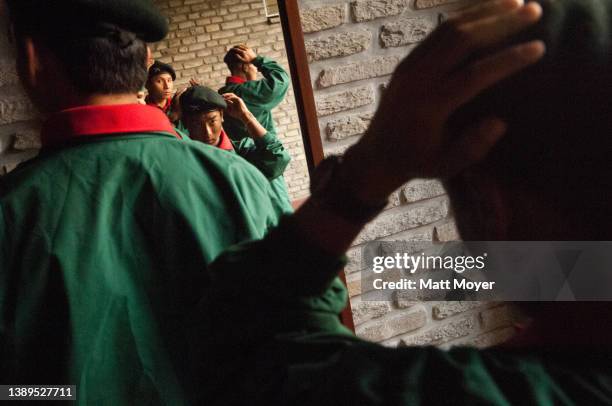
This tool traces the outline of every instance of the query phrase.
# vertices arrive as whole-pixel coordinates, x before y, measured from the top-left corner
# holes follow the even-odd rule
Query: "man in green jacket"
[[[229,92],[222,96],[213,90],[203,86],[193,86],[184,93],[181,98],[182,119],[192,139],[227,151],[236,153],[258,168],[270,182],[282,175],[290,160],[289,154],[285,150],[281,142],[273,136],[261,125],[239,97]],[[224,122],[227,115],[241,121],[249,133],[249,137],[238,141],[232,140],[224,130]]]
[[[219,90],[220,94],[232,93],[241,98],[245,103],[248,109],[263,126],[271,137],[277,138],[277,132],[272,113],[272,109],[276,107],[283,101],[289,88],[290,78],[286,71],[276,62],[270,58],[259,56],[250,48],[244,45],[238,45],[229,50],[223,60],[232,74],[226,79],[226,85]],[[226,130],[232,139],[240,140],[249,136],[248,130],[240,120],[229,118],[225,124]],[[281,197],[289,200],[287,186],[283,176],[281,176],[272,181],[273,190]],[[258,71],[262,74],[263,78],[257,81]]]
[[[174,81],[176,80],[176,72],[171,65],[155,60],[148,69],[148,77],[145,86],[148,93],[145,99],[146,104],[160,109],[166,114],[168,118],[179,131],[181,135],[185,135],[186,130],[181,120],[180,100],[181,94],[187,89],[183,89],[175,93]]]
[[[206,266],[231,244],[263,237],[285,211],[270,189],[269,182],[258,170],[238,156],[189,140],[182,140],[160,108],[137,104],[137,92],[146,80],[147,43],[162,39],[167,33],[167,20],[147,1],[66,0],[59,2],[12,0],[7,2],[16,43],[20,78],[36,106],[48,116],[41,133],[43,146],[40,155],[0,179],[0,381],[4,384],[75,384],[79,404],[133,405],[138,404],[182,404],[190,397],[189,354],[185,353],[190,326],[188,318],[209,280]]]

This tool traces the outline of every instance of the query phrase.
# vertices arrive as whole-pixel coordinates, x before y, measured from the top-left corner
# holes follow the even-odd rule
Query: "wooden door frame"
[[[309,68],[299,10],[298,0],[278,0],[280,17],[285,41],[285,46],[291,74],[295,98],[309,174],[312,175],[315,168],[324,158],[324,154],[312,84]],[[351,311],[350,302],[341,314],[342,323],[354,332],[354,324]],[[339,276],[346,286],[345,271],[341,271]]]

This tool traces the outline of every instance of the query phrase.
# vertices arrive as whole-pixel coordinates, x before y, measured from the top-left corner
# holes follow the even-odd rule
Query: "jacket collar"
[[[172,96],[166,99],[166,103],[163,108],[161,107],[156,103],[152,102],[149,98],[149,96],[148,95],[145,99],[146,104],[161,109],[164,113],[168,114],[169,111],[171,107],[173,100]]]
[[[234,148],[232,143],[230,139],[224,130],[221,131],[221,132],[219,144],[216,146],[219,148],[228,151],[234,151]]]
[[[83,106],[61,111],[50,116],[43,125],[41,136],[42,147],[54,146],[78,139],[84,141],[92,137],[104,135],[119,136],[131,133],[166,133],[180,139],[167,117],[160,109],[149,106],[137,104],[121,105]]]
[[[226,84],[242,84],[247,82],[247,80],[241,77],[237,76],[228,76],[226,80]]]

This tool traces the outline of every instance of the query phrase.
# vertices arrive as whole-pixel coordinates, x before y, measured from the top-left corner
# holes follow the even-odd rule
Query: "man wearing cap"
[[[146,104],[160,108],[168,117],[169,119],[181,133],[182,136],[185,130],[180,120],[181,116],[180,105],[180,96],[186,89],[181,90],[174,94],[174,82],[176,79],[176,75],[175,71],[171,65],[155,60],[148,70],[148,77],[145,86],[148,93],[145,100]]]
[[[237,45],[228,51],[223,60],[232,74],[226,79],[226,85],[220,89],[218,93],[233,93],[242,99],[247,107],[266,130],[270,137],[277,137],[277,132],[272,113],[272,109],[276,107],[284,100],[290,84],[290,77],[280,64],[270,58],[259,56],[250,48],[244,45]],[[240,140],[249,136],[247,129],[240,120],[229,118],[225,124],[225,129],[232,139]],[[289,201],[287,186],[283,176],[279,176],[272,181],[272,186],[278,196]],[[258,71],[262,74],[263,78],[257,81]]]
[[[248,109],[243,101],[236,95],[229,93],[222,96],[213,90],[203,86],[192,86],[181,97],[182,120],[190,135],[191,139],[228,151],[236,153],[255,166],[271,181],[282,175],[290,159],[281,142],[270,134],[266,130]],[[239,141],[232,140],[225,131],[223,127],[224,119],[224,112],[243,123],[250,136]]]
[[[191,355],[185,352],[191,327],[189,314],[201,298],[202,290],[209,282],[206,266],[227,247],[241,241],[261,238],[285,211],[271,191],[269,182],[258,170],[239,157],[199,143],[181,140],[160,108],[138,104],[136,94],[147,78],[147,43],[161,40],[167,33],[167,21],[147,0],[66,0],[59,2],[32,0],[8,0],[8,8],[17,50],[17,65],[21,81],[34,104],[48,116],[41,133],[43,147],[39,156],[0,178],[0,382],[19,384],[75,384],[80,404],[132,405],[137,404],[184,404],[189,397],[194,377],[189,374]]]

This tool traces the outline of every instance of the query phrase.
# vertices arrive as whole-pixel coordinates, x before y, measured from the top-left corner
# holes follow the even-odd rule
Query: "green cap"
[[[7,0],[12,21],[27,30],[48,33],[57,38],[67,34],[84,35],[90,34],[95,35],[99,32],[101,24],[111,24],[135,34],[141,39],[147,42],[155,42],[164,38],[168,31],[168,21],[157,9],[150,0],[59,0],[55,1],[47,0]]]
[[[224,98],[217,92],[207,87],[201,86],[193,86],[183,93],[180,98],[181,108],[184,113],[196,113],[207,112],[220,109],[224,111],[227,107],[227,104]]]

